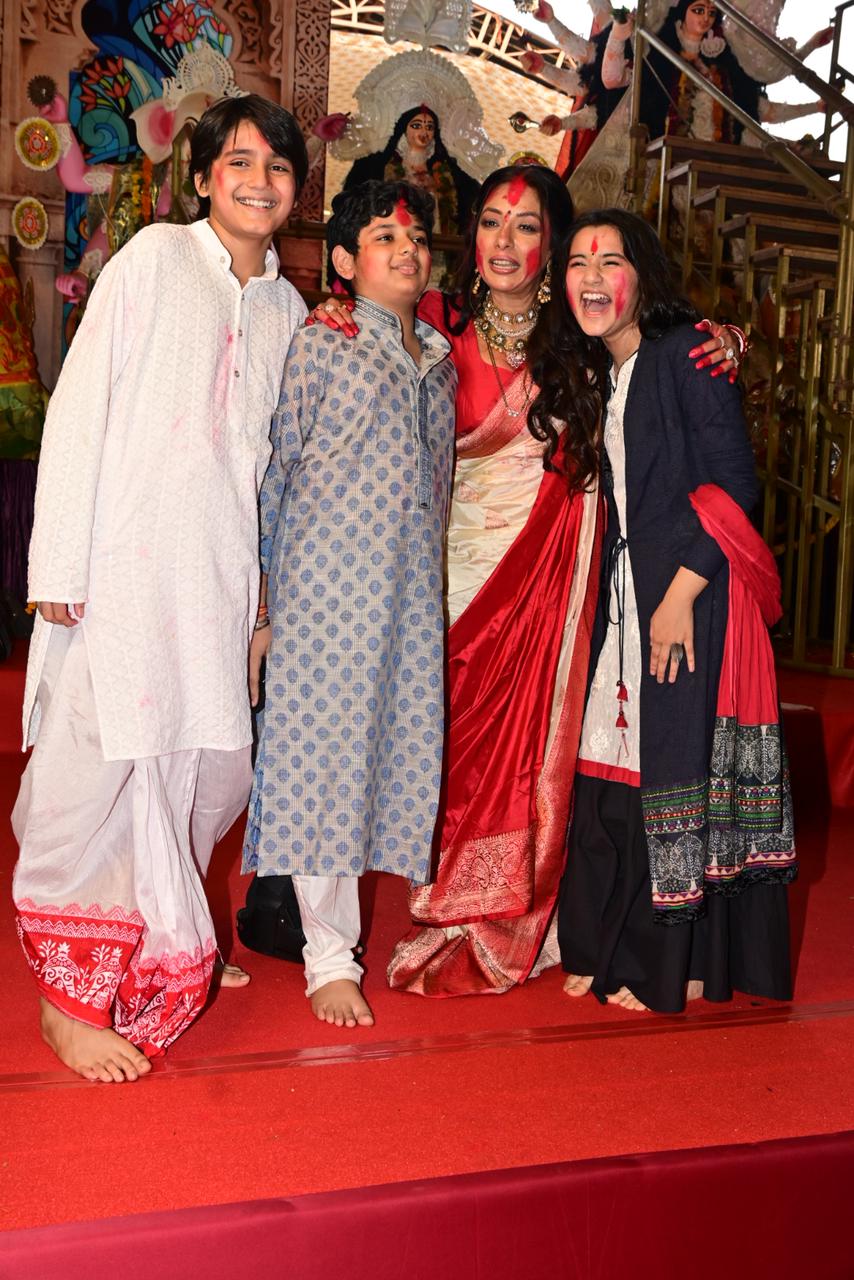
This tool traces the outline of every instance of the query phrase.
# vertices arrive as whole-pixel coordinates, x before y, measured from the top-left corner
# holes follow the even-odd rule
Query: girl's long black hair
[[[555,254],[552,267],[553,287],[546,322],[539,325],[529,346],[532,376],[540,390],[529,410],[529,424],[535,437],[547,441],[547,458],[552,459],[560,438],[555,423],[567,423],[567,451],[574,469],[566,469],[571,492],[587,486],[598,473],[599,425],[611,360],[602,340],[585,335],[568,305],[565,284],[570,248],[575,235],[586,227],[612,226],[621,236],[624,255],[638,275],[637,321],[642,337],[653,340],[679,324],[698,321],[699,313],[674,287],[670,265],[654,229],[640,217],[625,210],[614,208],[590,211],[574,221]]]

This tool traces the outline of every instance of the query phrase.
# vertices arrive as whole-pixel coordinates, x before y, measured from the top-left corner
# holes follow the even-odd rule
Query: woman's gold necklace
[[[512,369],[518,370],[527,360],[527,341],[537,322],[539,307],[535,302],[527,311],[517,313],[501,312],[494,304],[491,293],[488,293],[481,312],[473,321],[475,329],[483,338],[495,366],[494,351],[500,351]]]
[[[504,384],[501,378],[492,347],[487,340],[486,344],[487,349],[505,408],[508,417],[515,418],[519,417],[527,411],[531,393],[531,383],[529,378],[527,383],[525,400],[521,409],[512,409],[507,399]]]

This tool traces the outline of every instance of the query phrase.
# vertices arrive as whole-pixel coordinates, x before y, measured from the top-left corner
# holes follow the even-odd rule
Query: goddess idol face
[[[435,138],[435,123],[432,115],[426,112],[422,112],[412,118],[406,128],[406,138],[409,145],[414,151],[426,151]]]
[[[707,0],[696,0],[687,7],[682,24],[684,34],[692,40],[699,40],[711,30],[718,18],[718,10]]]

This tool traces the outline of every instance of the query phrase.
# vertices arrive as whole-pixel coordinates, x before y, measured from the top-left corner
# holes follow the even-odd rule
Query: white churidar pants
[[[334,877],[294,875],[293,882],[307,944],[303,948],[308,998],[320,987],[334,980],[349,979],[359,984],[363,970],[353,956],[361,931],[358,877]]]

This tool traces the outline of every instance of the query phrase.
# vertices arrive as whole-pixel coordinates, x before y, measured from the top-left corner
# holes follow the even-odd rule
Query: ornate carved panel
[[[277,6],[272,6],[272,10],[270,22],[269,49],[269,70],[271,75],[281,82],[284,70],[283,55],[284,38],[283,15],[282,10]]]
[[[37,39],[39,32],[37,18],[39,7],[38,0],[21,0],[20,13],[20,36],[25,39]]]
[[[74,6],[73,0],[46,0],[44,15],[44,22],[46,31],[64,35],[74,35],[74,30],[72,17]]]
[[[220,0],[218,7],[228,22],[240,47],[240,60],[244,62],[252,62],[261,67],[266,63],[262,25],[258,7],[249,0]]]
[[[326,115],[328,96],[330,30],[330,0],[296,0],[295,29],[298,34],[295,50],[292,109],[304,133],[308,135],[319,117]],[[299,201],[299,213],[303,218],[320,219],[323,215],[323,199],[325,164],[323,158],[313,167]]]

